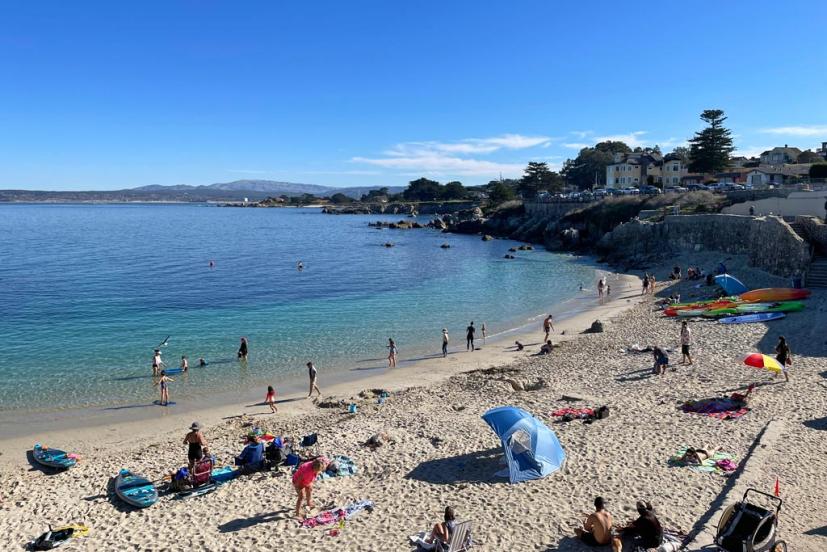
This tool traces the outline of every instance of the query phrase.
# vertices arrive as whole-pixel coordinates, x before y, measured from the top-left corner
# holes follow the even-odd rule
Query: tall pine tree
[[[734,149],[732,144],[731,131],[723,126],[723,122],[727,119],[723,110],[704,110],[700,118],[709,125],[694,136],[690,141],[690,151],[689,156],[691,160],[689,170],[696,173],[712,173],[726,169],[729,165],[730,155]]]

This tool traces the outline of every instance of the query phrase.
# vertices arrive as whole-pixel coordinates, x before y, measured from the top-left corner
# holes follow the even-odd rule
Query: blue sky
[[[607,137],[668,149],[685,141],[701,125],[697,115],[705,108],[724,108],[741,152],[752,153],[786,143],[808,149],[827,139],[827,46],[823,38],[827,4],[813,1],[595,2],[335,1],[297,2],[257,1],[25,2],[1,1],[0,14],[0,188],[61,189],[116,189],[151,184],[204,184],[250,178],[334,185],[402,185],[420,175],[475,184],[499,176],[518,176],[528,160],[543,160],[557,167],[580,146]]]

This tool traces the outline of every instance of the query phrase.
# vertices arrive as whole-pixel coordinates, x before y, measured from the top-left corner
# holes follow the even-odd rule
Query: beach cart
[[[729,552],[787,552],[787,547],[784,541],[778,540],[777,535],[778,516],[782,503],[781,499],[772,495],[750,488],[745,492],[741,501],[731,505],[724,511],[719,522],[715,542],[719,550]],[[768,499],[771,506],[767,508],[749,501],[751,495],[760,495]]]

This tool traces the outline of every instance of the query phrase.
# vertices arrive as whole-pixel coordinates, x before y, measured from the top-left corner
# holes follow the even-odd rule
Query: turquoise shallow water
[[[384,366],[388,336],[396,339],[402,360],[438,352],[442,327],[448,327],[453,347],[463,347],[464,329],[470,320],[488,325],[490,335],[528,322],[552,306],[578,296],[578,285],[593,282],[596,266],[588,260],[541,251],[520,252],[516,261],[501,259],[511,241],[484,242],[474,236],[448,235],[429,230],[398,231],[369,229],[367,221],[400,217],[322,215],[317,209],[237,209],[190,205],[0,205],[0,394],[0,411],[43,410],[150,402],[157,397],[150,370],[152,349],[169,334],[163,357],[168,366],[177,366],[182,354],[189,355],[191,371],[171,385],[174,398],[197,398],[217,392],[279,382],[304,372],[307,360],[315,361],[321,373]],[[249,338],[251,353],[246,364],[234,359],[240,336]],[[206,368],[193,367],[200,356],[209,360]],[[296,271],[296,260],[304,260],[305,271]],[[390,240],[397,244],[393,249],[380,246]],[[438,247],[448,241],[450,250]]]

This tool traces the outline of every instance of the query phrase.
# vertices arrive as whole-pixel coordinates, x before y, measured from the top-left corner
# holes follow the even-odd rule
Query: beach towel
[[[349,519],[363,510],[372,511],[374,505],[373,501],[367,500],[351,503],[343,507],[338,507],[324,511],[311,518],[307,518],[301,522],[301,526],[305,528],[311,528],[328,525]]]
[[[740,418],[750,410],[743,401],[737,400],[730,398],[714,398],[712,399],[704,399],[697,401],[688,401],[680,407],[683,412],[699,414],[723,420]]]
[[[316,479],[317,481],[336,477],[344,477],[353,475],[357,472],[357,468],[355,462],[347,456],[338,455],[333,457],[332,461],[328,464],[328,468],[319,474]]]
[[[590,408],[582,408],[580,409],[567,407],[553,411],[550,416],[557,417],[570,416],[573,418],[586,418],[593,417],[595,413],[594,409]]]
[[[716,473],[722,475],[729,475],[737,469],[737,464],[734,460],[734,456],[728,453],[720,452],[716,452],[712,457],[705,460],[700,464],[693,464],[684,462],[682,458],[686,452],[688,447],[682,447],[676,454],[669,458],[668,465],[675,467],[688,467],[690,470],[701,473]]]

